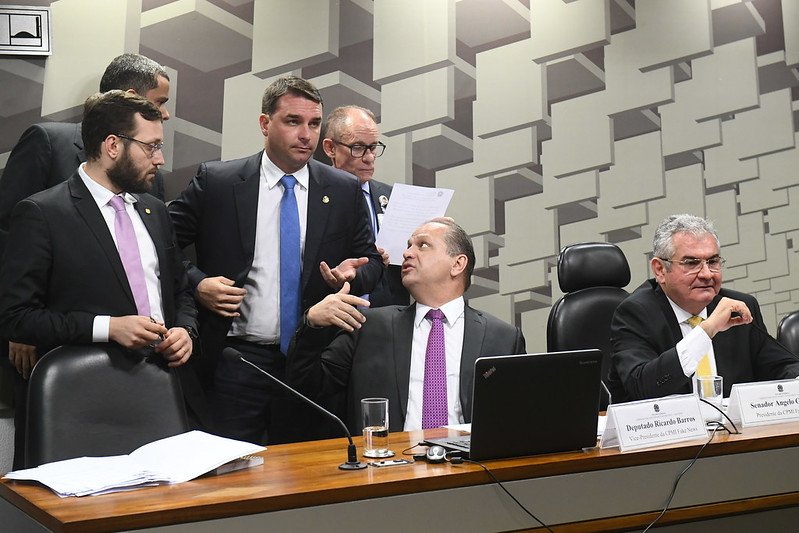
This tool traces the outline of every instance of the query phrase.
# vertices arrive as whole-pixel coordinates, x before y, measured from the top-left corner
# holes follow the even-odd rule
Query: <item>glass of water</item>
[[[388,398],[365,398],[361,400],[363,428],[363,445],[364,449],[363,453],[364,457],[381,458],[394,456],[394,452],[388,449],[389,443],[388,433],[389,423],[388,402]]]

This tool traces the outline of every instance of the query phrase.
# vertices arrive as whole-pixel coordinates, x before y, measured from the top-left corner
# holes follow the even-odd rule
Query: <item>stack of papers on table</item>
[[[46,485],[62,497],[102,494],[162,484],[180,483],[200,476],[232,461],[236,461],[237,468],[259,464],[263,461],[250,461],[244,464],[239,459],[250,454],[266,450],[262,446],[208,434],[201,431],[192,431],[143,445],[128,455],[101,457],[83,457],[44,464],[34,468],[10,472],[2,479],[36,481]]]

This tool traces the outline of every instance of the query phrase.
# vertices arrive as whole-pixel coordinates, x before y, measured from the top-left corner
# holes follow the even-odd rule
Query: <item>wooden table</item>
[[[186,483],[83,498],[59,498],[47,488],[16,482],[0,482],[0,531],[104,532],[109,531],[191,532],[286,531],[453,531],[496,531],[536,529],[537,524],[511,501],[477,464],[417,464],[342,472],[337,466],[347,459],[345,438],[268,447],[264,453],[264,465],[215,477],[202,478]],[[624,453],[599,449],[485,462],[488,467],[529,510],[557,531],[639,531],[659,513],[677,476],[702,446],[692,441],[671,447]],[[742,435],[718,434],[680,483],[669,511],[658,524],[671,524],[669,531],[680,529],[683,523],[711,517],[705,528],[752,522],[760,532],[794,529],[799,513],[799,477],[795,473],[799,460],[799,422],[746,429]],[[401,457],[403,449],[428,437],[447,435],[445,430],[390,434],[391,448]]]

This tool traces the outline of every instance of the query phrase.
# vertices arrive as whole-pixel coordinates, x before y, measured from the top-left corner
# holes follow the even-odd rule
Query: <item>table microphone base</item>
[[[339,465],[339,469],[346,470],[357,470],[366,468],[368,466],[367,463],[363,463],[359,461],[352,462],[348,460],[347,462]]]

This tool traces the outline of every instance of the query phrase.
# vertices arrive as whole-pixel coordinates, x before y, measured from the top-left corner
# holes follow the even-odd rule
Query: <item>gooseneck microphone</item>
[[[351,434],[346,426],[341,419],[280,380],[250,361],[244,358],[240,352],[231,347],[227,347],[222,351],[222,356],[229,361],[234,362],[240,361],[249,365],[281,387],[300,399],[305,403],[334,420],[343,428],[349,441],[348,448],[348,458],[346,462],[339,465],[339,469],[346,470],[359,470],[367,467],[367,463],[362,463],[358,460],[356,448],[353,442]]]

